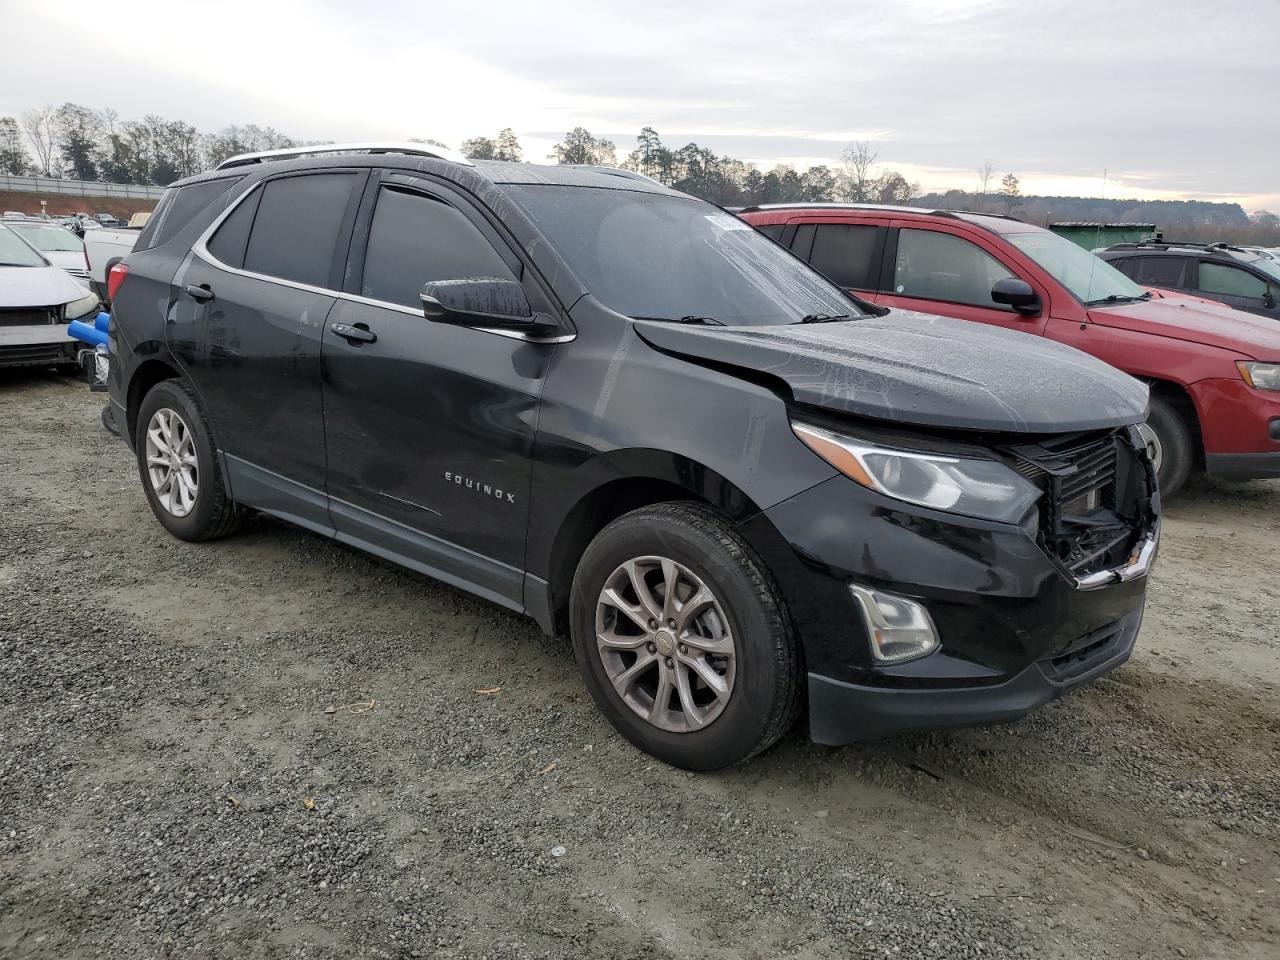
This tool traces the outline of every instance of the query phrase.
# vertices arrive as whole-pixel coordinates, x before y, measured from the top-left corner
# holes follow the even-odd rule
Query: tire
[[[1157,463],[1157,477],[1162,500],[1170,500],[1181,490],[1191,473],[1195,460],[1193,433],[1185,418],[1174,405],[1162,397],[1152,396],[1147,426],[1153,435],[1147,437],[1149,449]]]
[[[770,747],[793,725],[799,713],[803,686],[800,656],[789,617],[774,581],[743,539],[718,514],[696,502],[656,504],[630,512],[606,526],[584,551],[572,583],[570,625],[577,664],[599,709],[622,735],[642,750],[674,766],[703,772],[736,764]],[[662,622],[656,632],[640,621],[644,610],[634,586],[636,570],[649,593],[650,610],[679,624],[675,630]],[[663,708],[657,704],[663,676],[671,683]],[[606,586],[632,614],[622,614],[620,605],[604,600]],[[618,642],[634,645],[634,650],[615,649]],[[666,604],[669,593],[680,603]]]
[[[158,382],[142,399],[136,424],[135,445],[140,478],[148,501],[158,521],[172,534],[182,540],[198,542],[220,538],[233,533],[241,517],[236,506],[226,495],[226,489],[207,420],[194,394],[185,382],[176,379]],[[147,458],[166,447],[153,446],[153,437],[148,435],[154,428],[157,432],[154,440],[182,453],[178,460],[168,457],[170,466],[157,466],[158,473],[172,476],[168,487],[156,480]],[[157,416],[169,424],[169,438],[165,437]],[[181,461],[191,466],[175,471],[171,465]]]

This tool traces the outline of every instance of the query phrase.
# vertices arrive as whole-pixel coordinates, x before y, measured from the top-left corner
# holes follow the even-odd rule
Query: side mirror
[[[544,319],[534,314],[520,284],[516,281],[497,278],[484,277],[427,282],[419,294],[427,320],[464,326],[520,330],[532,332],[547,325]]]
[[[1274,294],[1270,289],[1263,295],[1263,306],[1268,309],[1274,309],[1276,305],[1276,298]]]
[[[993,302],[1011,307],[1017,312],[1025,316],[1032,316],[1040,313],[1041,305],[1038,295],[1026,281],[1015,278],[1005,278],[997,281],[992,288],[991,295]]]

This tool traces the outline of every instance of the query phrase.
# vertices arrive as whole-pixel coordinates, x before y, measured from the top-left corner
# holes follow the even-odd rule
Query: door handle
[[[188,296],[200,303],[204,303],[214,299],[214,292],[207,286],[186,285],[184,292]]]
[[[378,336],[362,324],[352,325],[334,322],[330,324],[331,331],[353,343],[364,342],[371,343],[376,342]]]

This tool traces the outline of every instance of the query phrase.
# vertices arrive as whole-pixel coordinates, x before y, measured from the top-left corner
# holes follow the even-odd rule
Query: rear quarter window
[[[223,200],[234,186],[242,179],[244,175],[198,182],[166,191],[152,216],[140,234],[134,250],[145,250],[162,245],[216,201]]]

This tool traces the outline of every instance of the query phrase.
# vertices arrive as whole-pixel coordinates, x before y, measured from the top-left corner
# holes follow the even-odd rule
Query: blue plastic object
[[[69,336],[93,346],[105,346],[108,339],[107,333],[82,321],[74,320],[69,323],[67,330]]]
[[[95,318],[94,325],[95,329],[104,333],[108,332],[109,325],[111,317],[107,311],[100,311]]]

